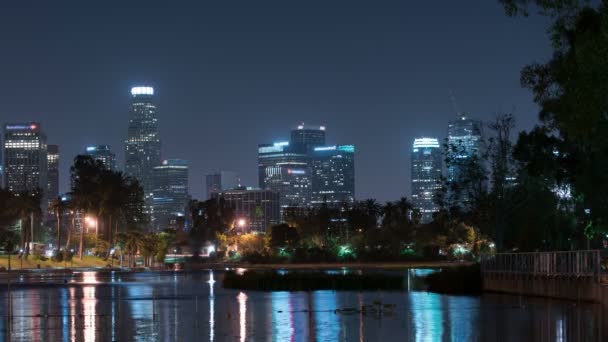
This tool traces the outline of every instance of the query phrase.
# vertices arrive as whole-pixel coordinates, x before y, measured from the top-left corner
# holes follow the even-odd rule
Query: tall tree
[[[588,238],[592,239],[608,232],[608,199],[605,195],[608,191],[608,95],[608,22],[608,8],[605,1],[548,0],[501,0],[508,14],[513,15],[522,14],[527,15],[531,8],[538,8],[542,14],[549,16],[551,20],[550,34],[554,50],[552,57],[546,64],[534,63],[524,68],[521,77],[522,85],[530,90],[541,109],[539,114],[542,130],[537,131],[559,140],[560,149],[554,151],[572,162],[561,163],[565,170],[572,196],[580,202],[574,213],[578,218],[578,231],[584,231]]]

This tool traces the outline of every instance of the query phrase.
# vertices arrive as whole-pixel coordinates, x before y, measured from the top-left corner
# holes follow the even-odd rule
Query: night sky
[[[391,1],[313,0],[303,1],[196,1],[8,1],[0,3],[0,122],[40,121],[50,143],[61,145],[61,191],[68,191],[68,171],[73,157],[90,144],[109,143],[117,154],[121,169],[129,114],[130,86],[149,83],[156,89],[163,158],[184,158],[190,162],[190,189],[195,199],[204,196],[203,174],[219,169],[239,171],[244,185],[257,185],[257,144],[288,138],[290,130],[300,122],[327,125],[329,143],[354,143],[356,147],[356,190],[358,199],[373,197],[383,201],[410,195],[410,145],[416,136],[446,137],[447,121],[457,117],[448,92],[453,89],[459,109],[470,113],[471,117],[488,120],[500,111],[515,110],[518,130],[532,127],[537,120],[537,108],[527,90],[520,88],[519,73],[524,64],[549,58],[550,47],[546,33],[547,21],[541,17],[507,18],[497,0]]]

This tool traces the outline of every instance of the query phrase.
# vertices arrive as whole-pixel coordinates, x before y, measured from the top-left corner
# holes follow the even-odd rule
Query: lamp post
[[[23,269],[23,249],[20,249],[20,269]]]
[[[70,254],[71,266],[72,271],[73,269],[73,261],[74,253],[74,249],[70,249]]]

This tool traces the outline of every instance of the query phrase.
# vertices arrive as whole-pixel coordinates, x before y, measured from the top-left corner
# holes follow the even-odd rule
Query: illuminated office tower
[[[58,145],[47,145],[47,182],[47,197],[49,202],[53,199],[58,197],[59,193],[59,160],[60,158]]]
[[[48,187],[48,169],[47,148],[46,137],[42,131],[38,123],[25,123],[21,124],[8,124],[4,126],[4,186],[9,190],[16,193],[26,191],[33,191],[38,190],[42,191],[44,199],[41,203],[46,203],[46,195]]]
[[[189,200],[188,185],[188,165],[186,160],[176,159],[163,160],[162,165],[154,167],[153,211],[153,225],[158,231],[169,228],[177,228],[177,221],[180,217],[185,218]]]
[[[110,145],[90,145],[85,148],[85,154],[93,158],[93,159],[101,161],[107,169],[112,170],[116,170],[116,158],[115,154],[111,150]]]
[[[290,147],[291,151],[305,153],[309,152],[312,148],[325,145],[326,141],[326,130],[325,126],[311,126],[313,127],[305,126],[303,123],[299,125],[298,124],[297,128],[291,131]]]
[[[263,144],[258,146],[258,157],[259,187],[262,189],[269,189],[279,193],[280,199],[281,212],[283,213],[284,209],[290,207],[295,207],[304,208],[309,206],[312,187],[312,181],[308,155],[299,151],[297,152],[292,151],[289,142],[278,142],[273,144]]]
[[[449,182],[458,182],[462,175],[463,166],[467,164],[473,158],[477,158],[481,163],[482,145],[482,121],[469,119],[463,114],[456,120],[450,121],[448,127],[448,136],[447,140],[448,145],[447,160],[449,161],[446,166],[447,168],[447,178]],[[468,195],[464,192],[454,196],[450,196],[454,202],[452,205],[461,205],[468,201]]]
[[[228,171],[219,171],[214,173],[205,175],[206,191],[207,199],[211,199],[213,197],[213,193],[217,193],[237,188],[239,185],[239,180],[236,172]]]
[[[331,146],[320,146],[314,147],[310,153],[312,170],[312,195],[311,204],[314,206],[320,206],[326,204],[331,207],[336,207],[343,203],[350,204],[354,203],[355,192],[354,145],[333,145]]]
[[[211,194],[213,198],[223,198],[228,206],[233,209],[235,218],[239,221],[243,220],[244,224],[243,227],[236,227],[249,231],[266,232],[270,226],[280,223],[280,197],[278,193],[272,190],[247,187],[248,188],[241,187]]]
[[[129,176],[136,178],[143,187],[146,204],[146,211],[150,212],[151,199],[154,186],[153,179],[155,167],[160,165],[161,144],[158,130],[157,113],[157,109],[154,103],[154,89],[151,87],[140,86],[131,88],[132,102],[131,100],[130,118],[128,128],[128,135],[125,145],[125,173]]]
[[[434,213],[439,211],[439,207],[435,202],[435,197],[441,188],[442,166],[443,155],[440,146],[439,141],[435,138],[418,138],[414,140],[411,156],[411,195],[413,207],[420,212],[420,223],[427,223],[431,221]]]

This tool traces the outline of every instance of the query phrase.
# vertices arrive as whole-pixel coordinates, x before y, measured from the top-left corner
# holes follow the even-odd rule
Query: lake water
[[[12,284],[9,304],[6,285],[0,287],[0,328],[5,341],[497,341],[608,341],[608,314],[601,305],[515,296],[485,295],[481,297],[449,296],[416,291],[390,292],[337,292],[331,291],[299,292],[266,292],[226,290],[221,287],[222,272],[202,271],[193,273],[106,273],[86,272],[70,276],[54,275],[33,275],[17,280],[24,283],[41,282],[59,283],[54,286],[20,286]],[[12,322],[6,315],[12,304]],[[354,310],[365,306],[367,310],[363,313]],[[61,285],[65,280],[73,285]]]

